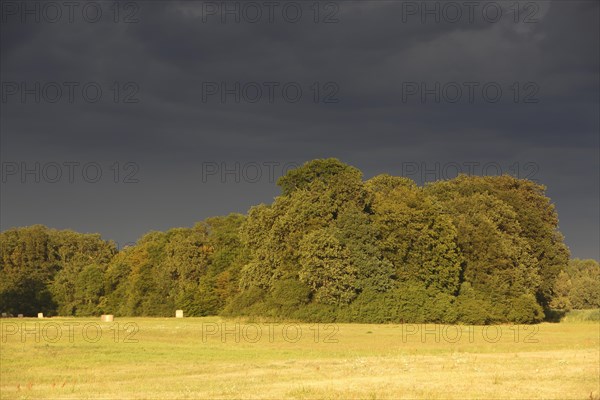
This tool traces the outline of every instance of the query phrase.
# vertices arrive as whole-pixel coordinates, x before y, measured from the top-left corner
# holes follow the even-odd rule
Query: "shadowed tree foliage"
[[[104,291],[93,287],[99,283],[103,286],[103,272],[116,252],[115,244],[103,241],[98,234],[82,234],[71,231],[58,231],[39,225],[29,227],[12,229],[0,233],[0,249],[1,253],[0,266],[0,310],[13,314],[36,315],[39,311],[49,315],[58,313],[62,315],[86,315],[94,309],[89,306],[92,302],[98,303]],[[79,276],[82,275],[91,278],[89,282]],[[76,312],[79,305],[81,309]]]
[[[437,203],[436,199],[420,189],[410,180],[403,178],[396,179],[388,176],[378,176],[367,182],[375,194],[372,206],[374,223],[380,234],[379,246],[384,257],[392,262],[395,267],[395,274],[399,281],[409,281],[418,282],[426,288],[431,287],[438,291],[454,294],[458,289],[462,258],[456,242],[457,232],[450,217],[443,212],[442,205]]]

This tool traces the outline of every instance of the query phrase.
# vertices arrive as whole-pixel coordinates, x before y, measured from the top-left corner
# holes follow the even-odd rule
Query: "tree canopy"
[[[136,316],[171,316],[176,309],[184,309],[187,315],[248,315],[315,321],[483,323],[513,322],[534,323],[544,319],[544,310],[599,307],[598,264],[595,260],[569,260],[569,252],[558,229],[558,217],[544,187],[533,182],[508,176],[481,177],[464,175],[419,187],[410,179],[382,174],[364,181],[360,170],[334,159],[318,159],[290,171],[277,181],[282,193],[272,203],[253,206],[248,213],[209,218],[189,228],[176,228],[163,232],[147,232],[135,245],[117,251],[114,243],[102,240],[99,235],[53,230],[40,225],[10,229],[0,234],[0,310],[16,314],[96,315],[103,313]]]

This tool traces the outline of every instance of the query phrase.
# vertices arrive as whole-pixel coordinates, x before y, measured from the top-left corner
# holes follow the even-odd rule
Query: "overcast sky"
[[[457,2],[368,1],[226,2],[174,1],[98,2],[2,2],[1,49],[1,229],[37,224],[97,233],[124,246],[146,232],[190,225],[207,217],[245,211],[254,204],[269,203],[279,192],[274,180],[288,169],[314,158],[336,157],[362,170],[367,178],[383,172],[411,177],[419,183],[456,176],[457,171],[491,175],[501,172],[529,178],[544,184],[559,213],[560,226],[574,257],[599,259],[599,1]]]

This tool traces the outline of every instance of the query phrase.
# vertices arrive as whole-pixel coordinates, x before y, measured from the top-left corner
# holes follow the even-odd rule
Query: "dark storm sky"
[[[314,1],[252,3],[183,1],[177,2],[140,1],[120,3],[116,10],[112,1],[75,2],[71,9],[61,3],[2,1],[1,50],[1,156],[2,162],[1,229],[39,223],[56,228],[98,233],[123,245],[140,237],[144,232],[190,225],[209,216],[246,211],[252,205],[270,201],[280,192],[273,181],[284,169],[318,157],[336,157],[363,170],[366,178],[384,172],[412,177],[419,183],[454,176],[458,168],[478,174],[512,173],[542,182],[558,210],[561,228],[574,257],[599,258],[599,1],[472,2],[472,7],[459,3],[383,1],[319,1],[317,15]]]

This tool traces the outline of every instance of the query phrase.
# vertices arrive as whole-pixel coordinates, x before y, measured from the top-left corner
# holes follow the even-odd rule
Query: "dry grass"
[[[301,324],[287,325],[259,324],[263,335],[256,337],[257,326],[238,321],[215,318],[116,318],[114,323],[100,323],[100,319],[80,319],[54,318],[40,321],[35,319],[2,319],[0,386],[1,399],[67,398],[74,399],[99,398],[122,399],[252,398],[343,399],[464,398],[509,399],[598,399],[600,368],[600,326],[596,323],[547,323],[535,326],[457,327],[402,325],[375,325],[341,324],[334,326]],[[102,326],[101,338],[96,342],[84,339],[82,329],[88,323],[88,339],[95,337],[95,326]],[[126,323],[131,323],[127,328],[139,328],[127,339]],[[70,338],[68,326],[64,323],[77,323]],[[61,328],[62,338],[55,340],[57,325]],[[21,337],[23,323],[31,332]],[[231,331],[222,337],[223,323]],[[38,331],[38,343],[32,331]],[[116,327],[120,334],[115,341]],[[455,338],[460,329],[461,338]]]

